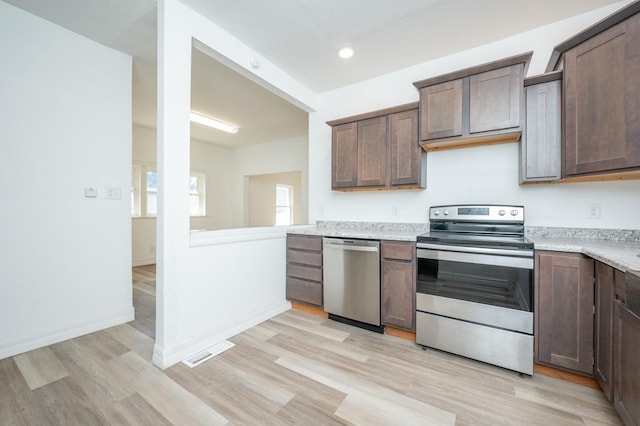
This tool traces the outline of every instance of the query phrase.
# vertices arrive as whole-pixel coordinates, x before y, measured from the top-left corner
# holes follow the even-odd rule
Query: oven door
[[[527,312],[533,312],[533,251],[449,246],[418,244],[417,292],[447,298]]]
[[[463,247],[418,243],[417,255],[418,259],[416,305],[416,343],[531,375],[533,371],[533,251],[476,247]]]

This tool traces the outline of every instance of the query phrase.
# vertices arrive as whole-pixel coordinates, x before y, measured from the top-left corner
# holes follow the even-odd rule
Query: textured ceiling
[[[249,0],[181,0],[186,4],[238,38],[314,91],[323,92],[457,52],[485,44],[604,6],[614,3],[618,0],[334,0],[273,0],[269,1]],[[347,61],[339,59],[336,52],[345,45],[352,45],[356,54]]]
[[[319,93],[481,45],[617,2],[612,0],[290,0],[180,0],[185,4],[214,22],[315,92]],[[133,82],[133,122],[155,128],[156,104],[156,47],[157,7],[156,0],[3,0],[31,13],[134,57]],[[301,127],[306,132],[306,115],[264,89],[239,76],[209,58],[195,57],[194,62],[194,91],[193,107],[241,126],[241,131],[232,139],[236,145],[300,136]],[[193,127],[193,133],[198,139],[229,144],[229,137],[216,131]],[[356,50],[353,58],[343,61],[336,56],[338,49],[347,44]],[[278,112],[271,117],[264,117],[265,111]],[[207,78],[217,74],[215,81]]]

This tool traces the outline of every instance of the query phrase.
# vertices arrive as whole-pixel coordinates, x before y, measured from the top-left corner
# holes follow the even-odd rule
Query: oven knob
[[[506,211],[504,210],[499,210],[498,214],[501,216],[504,216],[506,213]]]
[[[441,213],[441,211],[439,210],[435,210],[434,213],[435,216],[439,216]]]
[[[444,210],[443,214],[446,216],[450,214],[449,213],[448,210]]]
[[[516,216],[518,215],[518,211],[515,209],[514,209],[510,211],[511,216]]]

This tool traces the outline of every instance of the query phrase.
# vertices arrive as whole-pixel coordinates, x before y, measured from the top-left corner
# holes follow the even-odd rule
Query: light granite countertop
[[[558,238],[530,236],[528,238],[533,241],[536,250],[545,250],[571,252],[581,253],[611,266],[624,272],[631,270],[640,270],[640,241],[625,241],[605,240],[578,238]]]
[[[581,253],[625,272],[629,270],[640,271],[640,231],[634,230],[613,230],[533,227],[526,230],[526,235],[534,244],[535,250],[559,251]],[[429,224],[354,222],[342,222],[320,221],[315,225],[307,225],[291,227],[287,232],[292,234],[311,235],[327,237],[406,241],[416,241],[418,235],[429,233]]]
[[[331,227],[327,227],[312,225],[289,228],[287,232],[291,234],[312,235],[325,237],[350,238],[380,240],[411,241],[416,241],[418,235],[425,234],[426,230],[407,230],[377,229],[355,228]]]

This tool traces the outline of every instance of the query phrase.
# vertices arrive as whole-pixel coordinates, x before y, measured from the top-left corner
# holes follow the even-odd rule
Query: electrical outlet
[[[589,203],[588,205],[587,214],[587,218],[592,219],[600,219],[601,217],[601,207],[599,203]]]
[[[398,207],[395,205],[393,205],[392,208],[392,216],[398,216]]]

